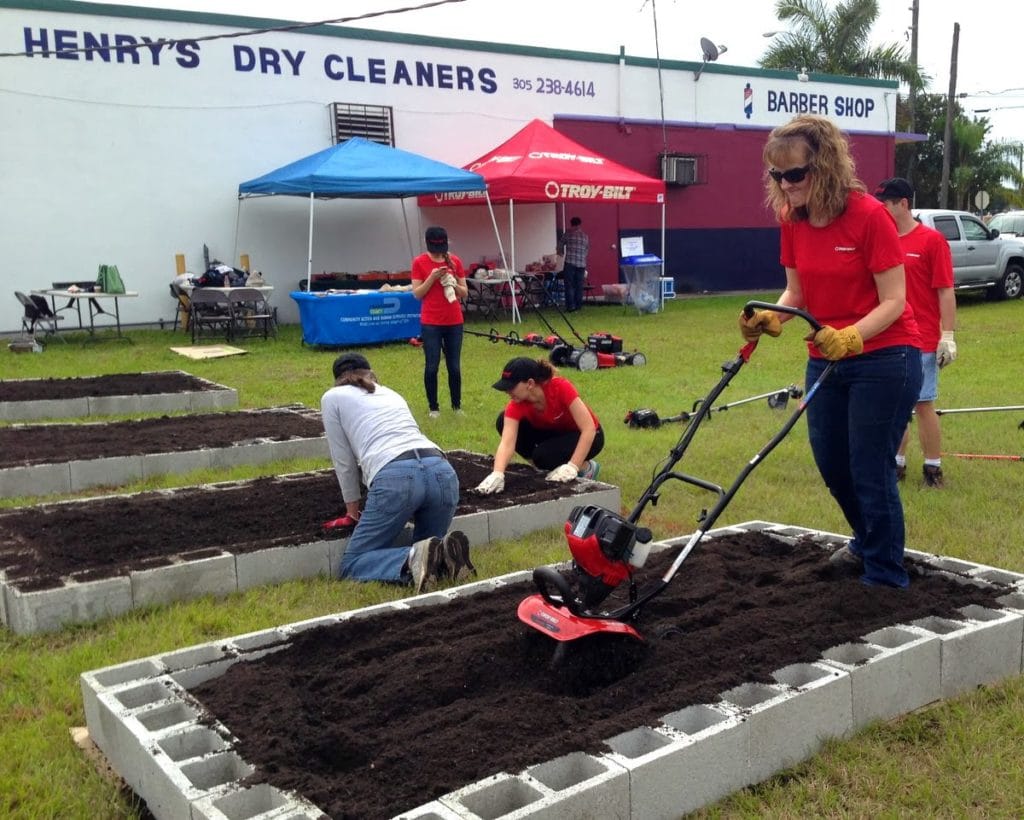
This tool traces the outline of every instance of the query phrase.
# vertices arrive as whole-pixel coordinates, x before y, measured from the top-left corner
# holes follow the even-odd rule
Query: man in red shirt
[[[956,306],[951,254],[948,243],[940,233],[918,222],[911,213],[914,189],[905,178],[894,178],[883,181],[874,193],[894,218],[905,254],[906,288],[907,301],[913,308],[921,339],[923,381],[921,394],[915,408],[920,442],[924,458],[923,475],[925,487],[942,488],[944,483],[941,465],[941,440],[940,423],[934,404],[937,395],[938,371],[956,359],[957,352],[954,337]],[[898,478],[904,479],[906,470],[906,451],[909,439],[909,427],[904,436],[896,457]]]

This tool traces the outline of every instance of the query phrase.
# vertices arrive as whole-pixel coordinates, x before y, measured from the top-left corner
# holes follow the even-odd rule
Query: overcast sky
[[[701,36],[727,47],[719,63],[754,68],[769,42],[764,33],[784,28],[774,14],[775,4],[769,0],[482,0],[459,0],[431,8],[390,14],[346,25],[389,31],[616,54],[622,45],[631,56],[656,56],[655,15],[661,56],[668,60],[701,60]],[[989,108],[990,138],[1024,141],[1024,73],[1019,69],[1024,31],[1020,0],[989,0],[967,3],[957,0],[919,0],[919,63],[932,78],[929,92],[948,93],[954,23],[960,22],[956,91],[973,95],[960,101],[968,111]],[[286,5],[263,0],[135,0],[127,5],[279,18],[304,22],[357,16],[365,13],[417,7],[422,0],[291,0]],[[876,43],[901,42],[910,53],[911,0],[878,0],[882,10],[872,38]]]

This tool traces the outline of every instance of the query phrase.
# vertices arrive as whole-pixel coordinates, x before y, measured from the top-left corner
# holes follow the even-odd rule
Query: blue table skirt
[[[395,291],[382,293],[375,291],[339,294],[335,293],[293,291],[289,294],[298,306],[304,342],[310,345],[333,346],[347,346],[409,339],[420,335],[420,305],[411,292]]]

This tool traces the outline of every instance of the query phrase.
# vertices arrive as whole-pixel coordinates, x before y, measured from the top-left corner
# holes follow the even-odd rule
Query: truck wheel
[[[1024,290],[1024,267],[1016,263],[1009,263],[1006,271],[998,284],[989,289],[988,294],[991,299],[999,300],[1020,298]]]

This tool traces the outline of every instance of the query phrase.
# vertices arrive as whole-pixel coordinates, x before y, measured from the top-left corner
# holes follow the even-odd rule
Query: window
[[[703,169],[703,164],[696,155],[676,154],[661,154],[660,158],[661,166],[661,176],[664,181],[670,184],[684,186],[704,182],[700,173]]]
[[[395,147],[393,125],[393,112],[391,107],[356,104],[332,103],[331,107],[335,144],[340,143],[352,137],[359,137],[391,147]]]
[[[988,230],[981,221],[965,217],[962,220],[965,239],[978,241],[983,240],[988,240],[990,237]]]
[[[961,237],[956,218],[951,215],[946,217],[936,217],[934,220],[935,229],[939,231],[948,241],[959,241]]]

